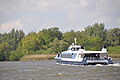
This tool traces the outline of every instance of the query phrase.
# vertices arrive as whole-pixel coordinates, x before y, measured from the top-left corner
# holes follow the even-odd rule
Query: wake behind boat
[[[67,51],[63,51],[63,52],[57,54],[55,58],[55,60],[58,62],[56,63],[67,64],[84,65],[88,65],[91,64],[89,65],[100,64],[105,64],[103,65],[109,64],[113,64],[112,58],[109,57],[108,54],[106,47],[103,47],[101,51],[86,51],[83,46],[77,45],[76,44],[76,38],[75,40],[75,44],[73,44],[69,46]]]

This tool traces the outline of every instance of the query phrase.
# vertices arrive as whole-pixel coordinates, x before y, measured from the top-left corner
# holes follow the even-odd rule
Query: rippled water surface
[[[87,66],[82,66],[68,65],[64,65],[56,64],[56,62],[54,61],[43,61],[27,62],[0,62],[0,80],[120,80],[120,60],[114,60],[115,64],[111,65],[103,66],[104,65]]]

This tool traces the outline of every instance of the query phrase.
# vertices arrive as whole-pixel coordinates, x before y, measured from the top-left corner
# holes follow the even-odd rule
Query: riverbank
[[[35,55],[30,55],[22,57],[20,60],[21,61],[35,61],[48,60],[53,60],[55,56],[56,55],[50,54],[33,54]]]
[[[109,54],[110,57],[114,59],[120,59],[120,54]]]
[[[53,60],[56,55],[54,54],[55,55],[51,54],[33,54],[35,55],[30,55],[22,57],[20,60],[21,61],[35,61],[48,60]],[[110,54],[108,55],[114,59],[120,59],[120,54]]]

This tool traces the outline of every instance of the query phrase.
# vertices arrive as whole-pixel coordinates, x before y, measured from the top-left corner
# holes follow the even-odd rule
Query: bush
[[[32,54],[50,54],[54,51],[50,48],[46,49],[44,49],[36,51],[33,51]]]
[[[110,46],[109,48],[108,46],[108,52],[111,54],[120,54],[120,46],[113,46],[115,47]]]

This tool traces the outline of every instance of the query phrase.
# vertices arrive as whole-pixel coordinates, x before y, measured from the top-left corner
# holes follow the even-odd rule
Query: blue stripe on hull
[[[63,64],[67,64],[78,65],[87,65],[87,63],[85,62],[78,62],[70,61],[66,61],[56,60],[57,63]]]

